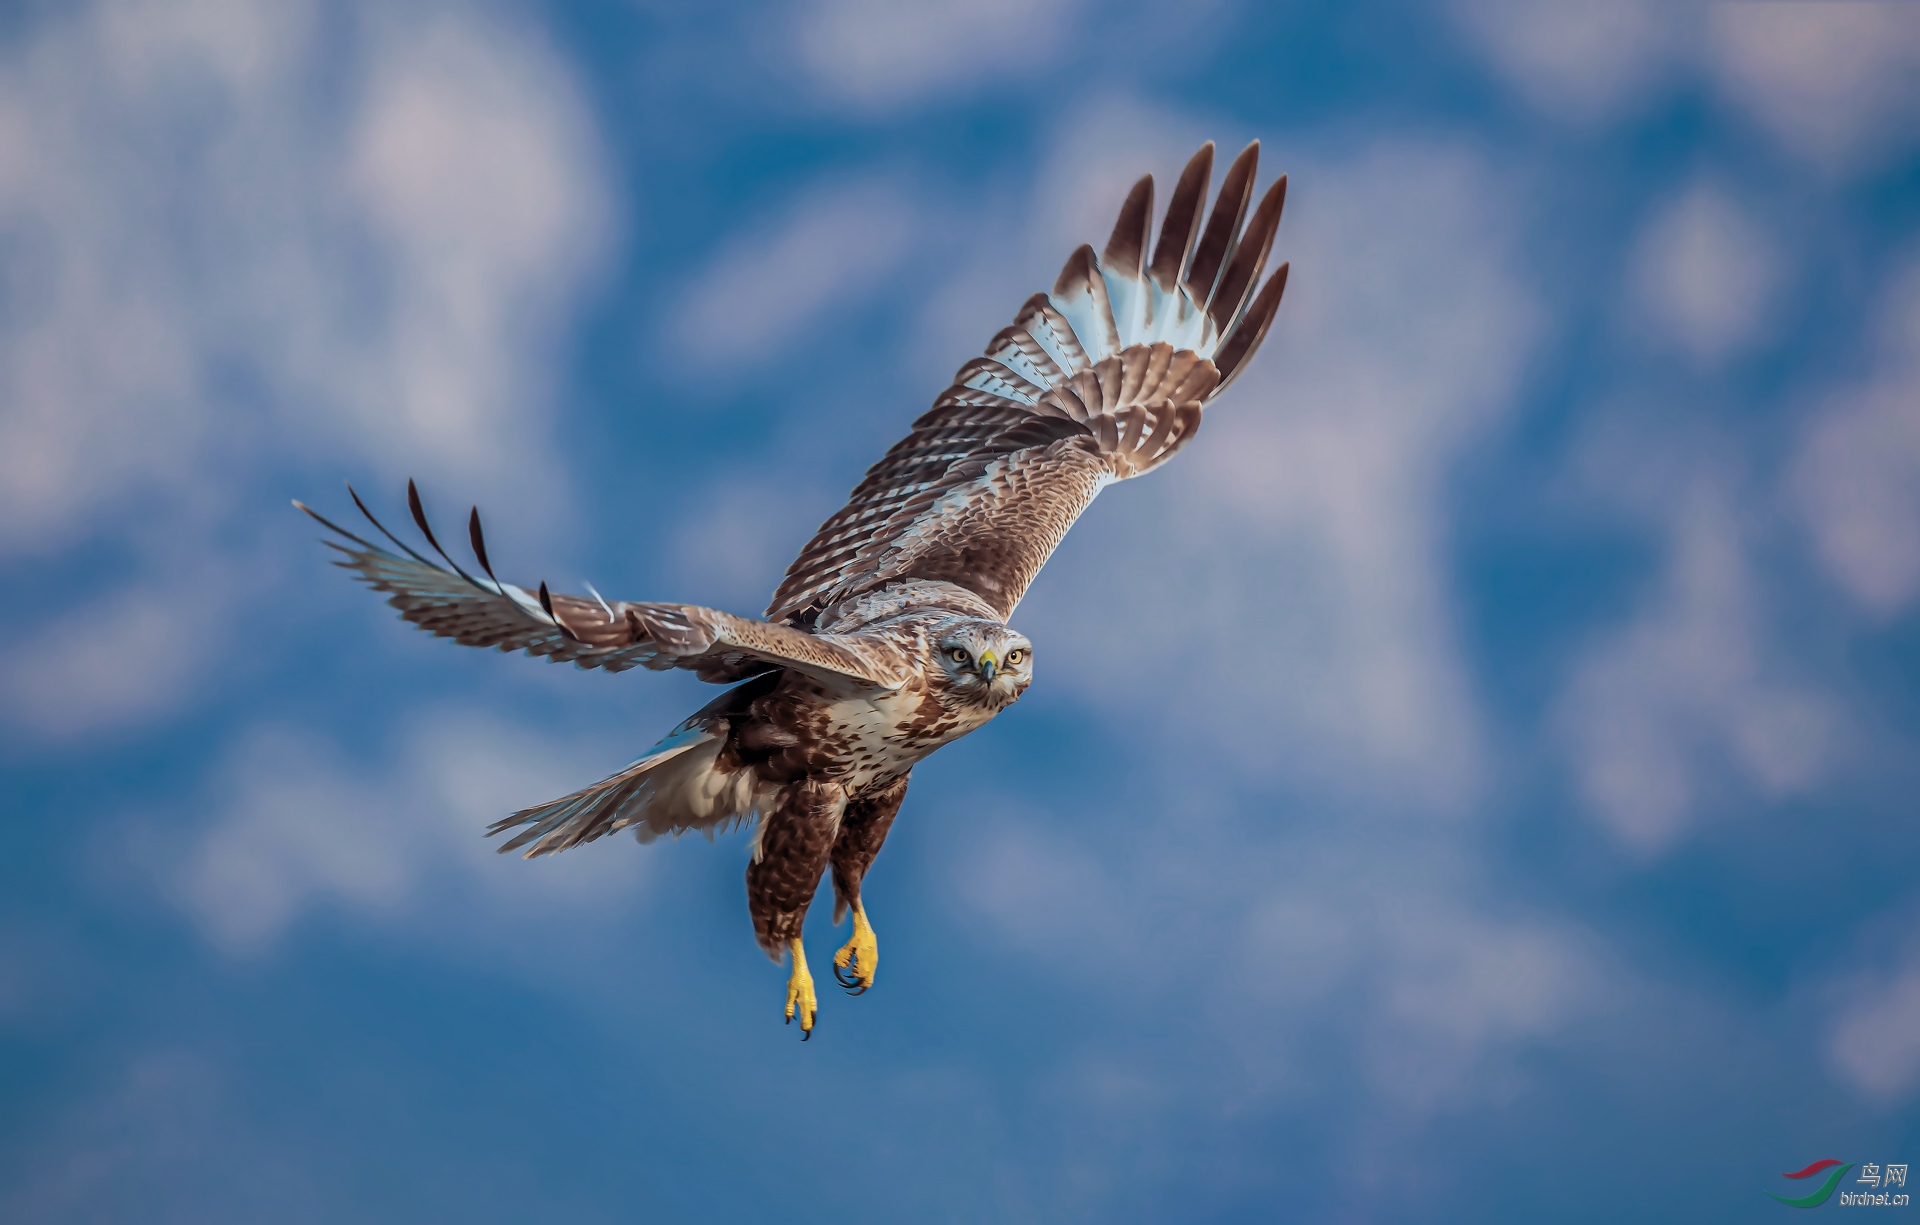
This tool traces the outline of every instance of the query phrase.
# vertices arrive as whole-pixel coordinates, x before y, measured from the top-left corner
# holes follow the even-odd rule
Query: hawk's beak
[[[990,652],[980,656],[978,667],[983,680],[990,684],[993,680],[998,670],[998,662],[995,656]]]

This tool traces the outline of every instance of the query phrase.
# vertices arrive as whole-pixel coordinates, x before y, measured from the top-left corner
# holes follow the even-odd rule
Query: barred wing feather
[[[971,589],[1006,619],[1075,519],[1106,484],[1150,471],[1179,451],[1198,429],[1203,408],[1234,378],[1264,338],[1287,282],[1286,264],[1260,284],[1284,205],[1286,178],[1276,179],[1248,219],[1258,155],[1255,141],[1231,165],[1203,228],[1214,146],[1204,145],[1183,170],[1149,259],[1153,198],[1152,176],[1141,178],[1127,197],[1103,256],[1084,245],[1069,258],[1051,293],[1034,295],[980,356],[966,363],[908,435],[871,468],[844,508],[826,521],[789,569],[768,610],[768,620],[800,626],[830,625],[834,605],[900,579],[938,579]]]

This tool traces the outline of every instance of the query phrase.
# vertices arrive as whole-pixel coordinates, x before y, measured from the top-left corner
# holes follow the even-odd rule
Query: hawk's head
[[[946,683],[946,692],[960,702],[998,710],[1016,700],[1032,680],[1032,645],[1025,636],[996,621],[973,618],[958,618],[940,625],[931,637],[937,666]]]

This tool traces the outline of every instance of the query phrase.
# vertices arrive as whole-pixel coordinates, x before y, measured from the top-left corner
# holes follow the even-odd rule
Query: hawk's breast
[[[937,749],[984,725],[995,713],[984,708],[945,706],[924,684],[911,683],[894,692],[842,695],[822,693],[825,749],[832,770],[853,795],[874,785],[892,782]]]

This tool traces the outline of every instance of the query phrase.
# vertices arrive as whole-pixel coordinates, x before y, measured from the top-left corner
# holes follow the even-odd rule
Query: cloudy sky
[[[0,738],[10,848],[0,880],[0,1219],[23,1221],[1393,1221],[1758,1219],[1804,1164],[1920,1159],[1920,114],[1920,7],[1906,2],[1191,4],[814,0],[783,6],[101,0],[13,5],[0,14]],[[391,512],[413,475],[442,519],[481,504],[504,577],[758,612],[791,554],[886,446],[1082,240],[1100,241],[1135,175],[1170,177],[1205,138],[1292,177],[1279,248],[1294,274],[1271,338],[1177,464],[1109,492],[1074,531],[1015,618],[1036,643],[1039,682],[1017,709],[925,764],[866,893],[887,955],[874,993],[827,999],[812,1043],[779,1024],[784,976],[754,949],[742,899],[743,839],[599,843],[537,864],[492,854],[484,823],[614,770],[708,696],[690,676],[598,675],[454,648],[412,630],[332,567],[289,497],[340,513],[346,478]],[[821,907],[809,931],[817,965],[840,940]]]

